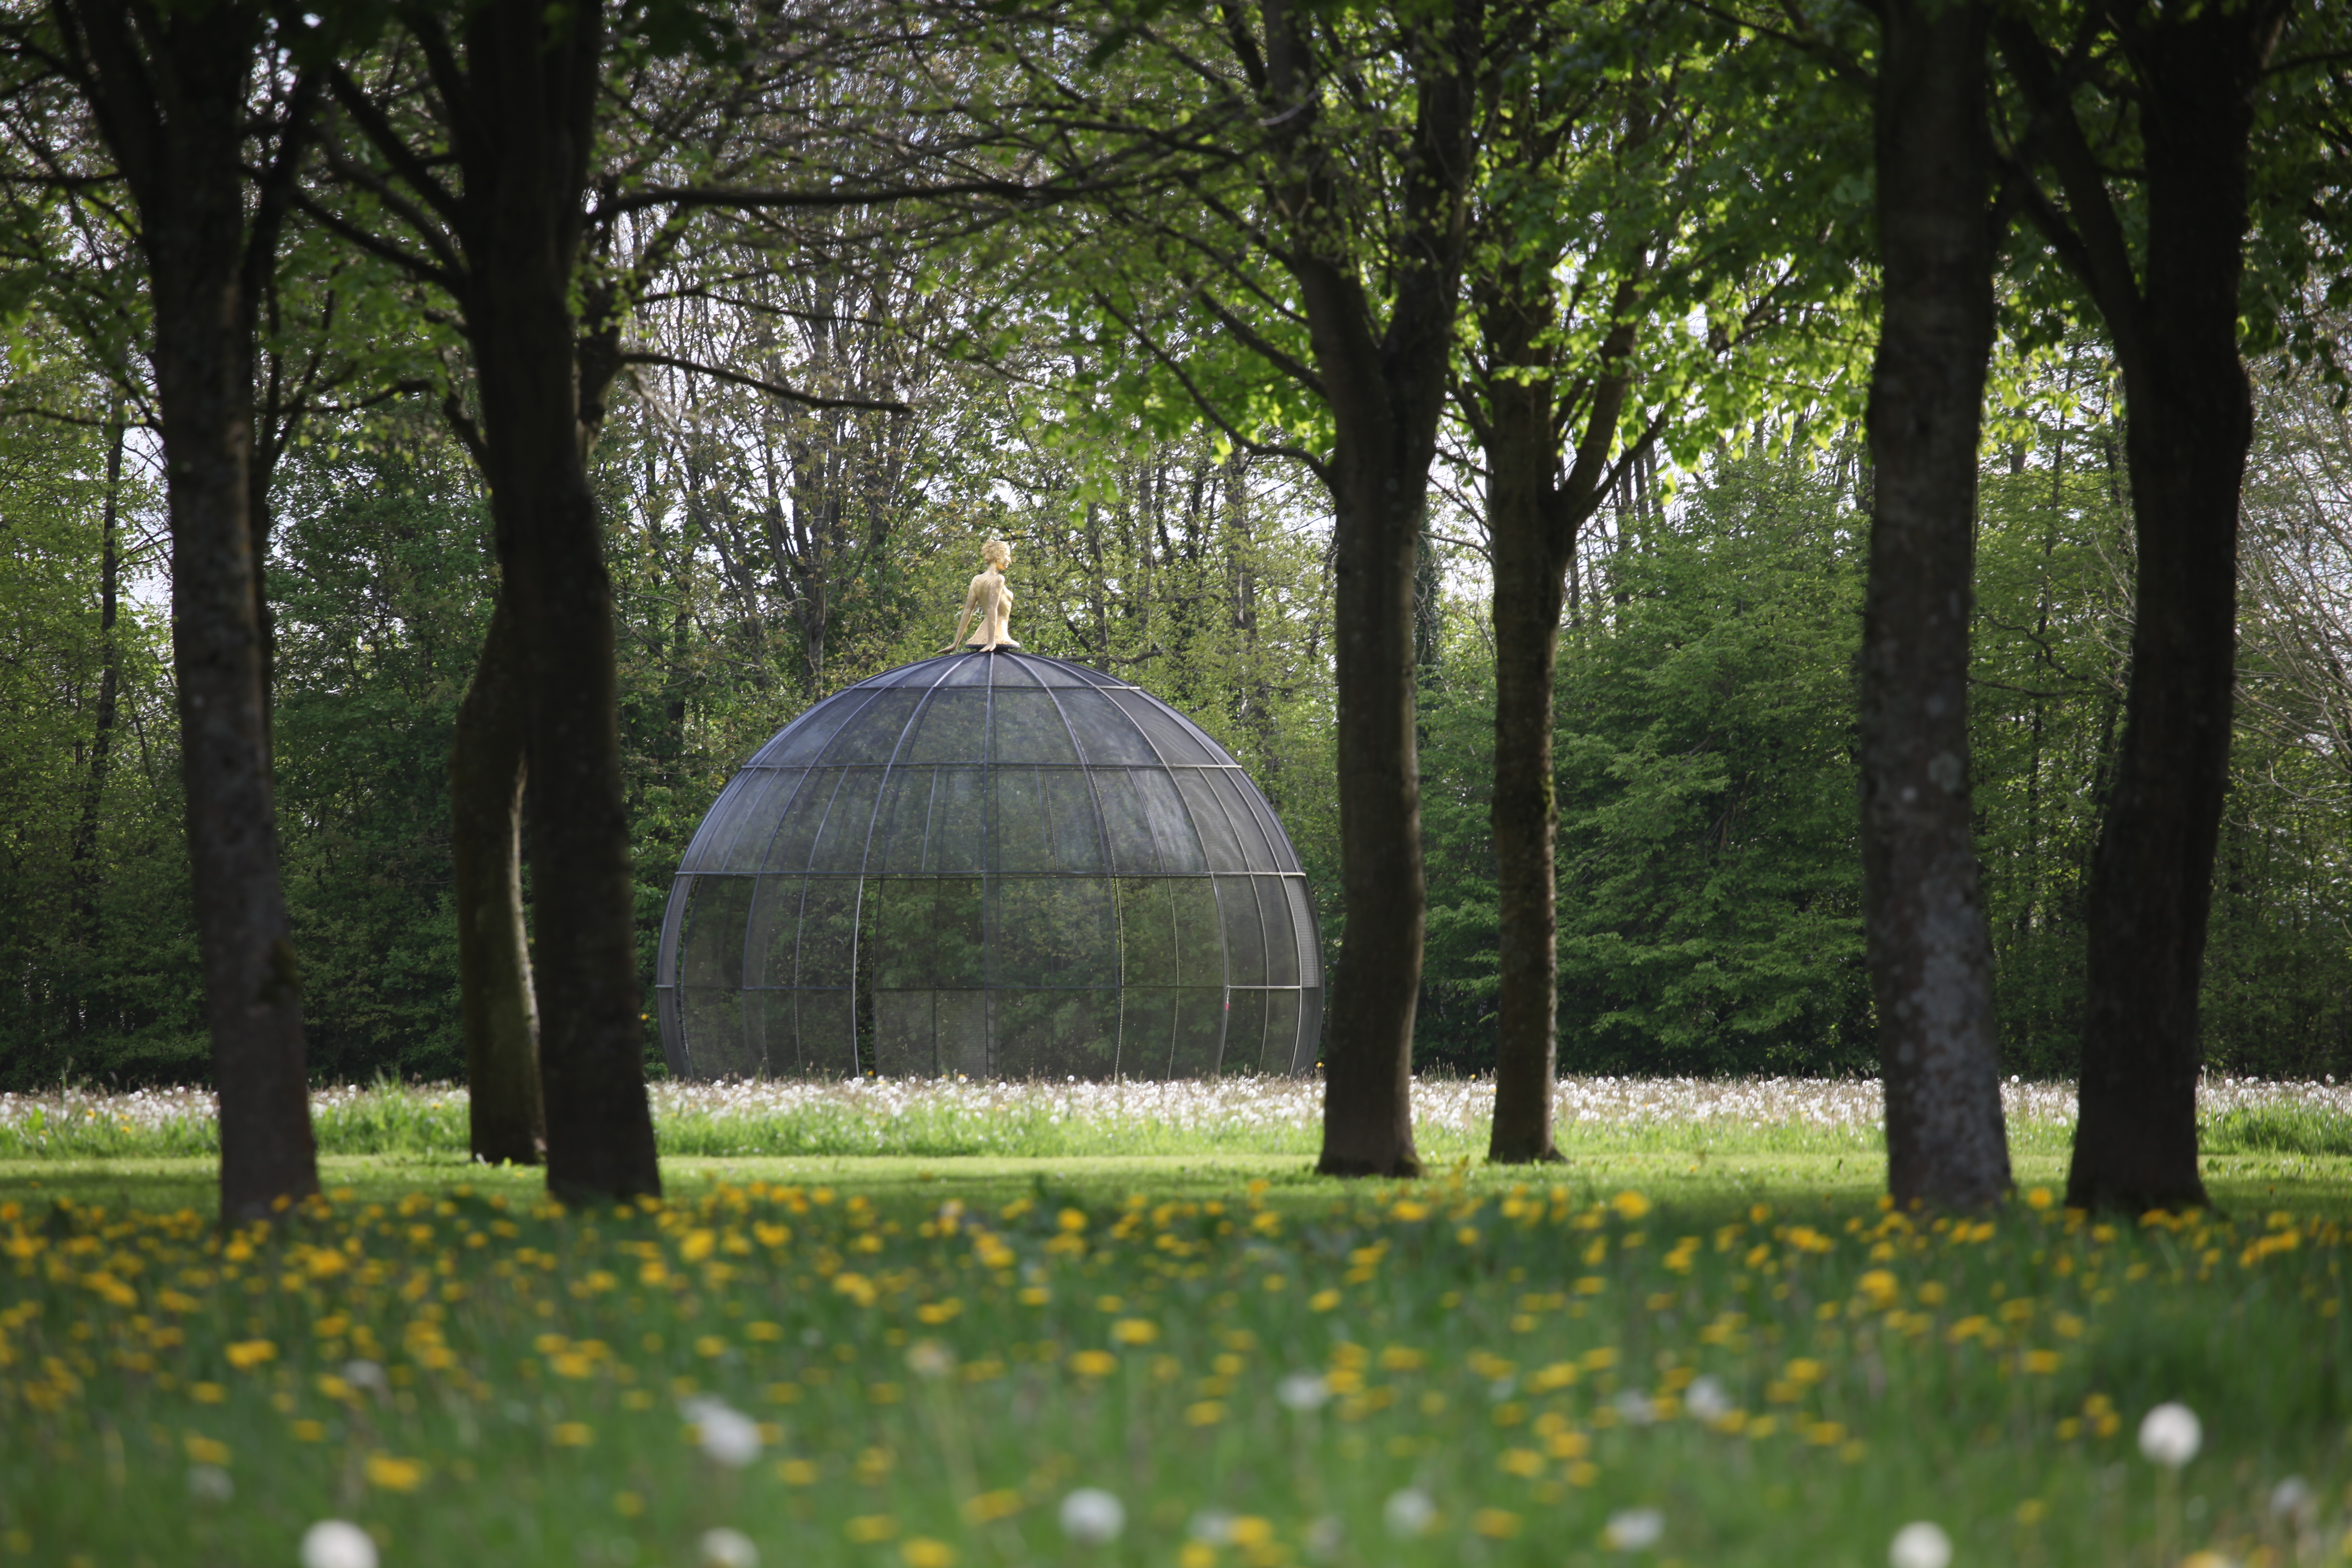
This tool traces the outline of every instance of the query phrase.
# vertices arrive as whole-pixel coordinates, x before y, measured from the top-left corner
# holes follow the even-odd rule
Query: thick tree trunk
[[[465,170],[466,325],[480,386],[487,464],[509,605],[524,654],[541,1075],[550,1191],[572,1200],[657,1194],[660,1185],[643,1072],[641,1000],[618,726],[613,595],[603,558],[600,521],[586,476],[570,301],[601,64],[602,7],[593,2],[551,13],[526,0],[488,0],[467,19],[467,68],[472,100],[458,148]]]
[[[524,920],[520,868],[526,717],[521,663],[511,613],[501,605],[493,616],[470,688],[459,710],[451,757],[454,879],[472,1155],[482,1163],[535,1164],[542,1160],[545,1137],[540,1082],[538,1021]]]
[[[1974,1208],[2000,1202],[2011,1185],[1992,1012],[1990,941],[1973,843],[1969,763],[1968,684],[1979,440],[1983,384],[1992,337],[1990,153],[1984,102],[1988,14],[1982,4],[1886,0],[1877,92],[1877,189],[1884,277],[1883,328],[1873,372],[1868,435],[1875,479],[1861,682],[1862,818],[1866,935],[1885,1084],[1890,1193],[1898,1203]]]
[[[1488,530],[1493,555],[1493,616],[1496,667],[1494,788],[1490,816],[1498,870],[1498,988],[1496,1100],[1488,1157],[1502,1163],[1556,1160],[1550,1104],[1557,1070],[1556,798],[1553,763],[1554,680],[1566,566],[1551,524],[1553,482],[1559,458],[1548,385],[1504,380],[1495,386],[1487,410]]]
[[[1331,995],[1323,1146],[1318,1170],[1328,1174],[1413,1175],[1420,1171],[1412,1129],[1411,1050],[1421,972],[1426,911],[1415,734],[1414,587],[1428,455],[1414,468],[1410,438],[1383,420],[1369,430],[1344,421],[1335,463],[1335,644],[1345,939]]]
[[[154,313],[153,355],[173,550],[173,641],[194,905],[220,1111],[222,1220],[266,1219],[319,1187],[308,1107],[299,978],[280,884],[268,756],[263,646],[249,518],[253,396],[252,263],[245,170],[247,99],[261,27],[257,12],[226,2],[160,20],[107,4],[61,5],[57,11],[92,110],[133,195]]]
[[[1305,241],[1289,261],[1305,306],[1316,370],[1334,416],[1334,441],[1328,476],[1334,503],[1334,645],[1345,938],[1331,994],[1321,1173],[1344,1175],[1419,1174],[1412,1129],[1411,1051],[1422,966],[1426,911],[1415,730],[1416,577],[1431,467],[1446,389],[1463,249],[1459,204],[1471,163],[1474,65],[1483,40],[1481,0],[1454,0],[1448,13],[1425,19],[1412,51],[1419,99],[1401,207],[1405,243],[1391,277],[1385,329],[1379,329],[1354,257],[1326,255],[1328,237],[1314,232],[1336,209],[1324,152],[1292,143],[1306,170],[1292,193]],[[1265,0],[1268,81],[1276,101],[1305,108],[1316,89],[1300,25],[1286,0]],[[1304,135],[1313,115],[1287,110],[1286,136]]]
[[[2250,5],[2193,13],[2185,24],[2148,28],[2136,55],[2148,91],[2142,108],[2148,226],[2141,331],[2117,334],[2129,414],[2126,447],[2138,545],[2131,670],[2114,792],[2094,854],[2087,901],[2088,952],[2078,1128],[2066,1194],[2070,1206],[2139,1209],[2203,1205],[2207,1199],[2198,1169],[2195,1092],[2200,1064],[2198,1001],[2232,724],[2236,555],[2241,482],[2252,433],[2251,394],[2237,342],[2253,93],[2278,26],[2274,7]]]

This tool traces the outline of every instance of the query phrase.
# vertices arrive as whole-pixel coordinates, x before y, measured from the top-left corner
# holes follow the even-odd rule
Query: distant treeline
[[[1142,435],[1125,451],[1055,441],[1010,410],[983,416],[949,377],[882,471],[873,426],[687,419],[641,387],[596,454],[622,616],[620,661],[642,952],[647,971],[676,858],[734,764],[819,694],[940,646],[983,531],[1015,541],[1016,633],[1030,648],[1115,668],[1196,715],[1251,767],[1281,812],[1319,891],[1327,945],[1341,943],[1325,542],[1283,464]],[[1875,1035],[1860,931],[1853,693],[1869,478],[1854,430],[1756,430],[1676,492],[1631,484],[1586,535],[1559,659],[1558,717],[1562,1069],[1665,1073],[1873,1071]],[[278,801],[313,1069],[322,1079],[461,1077],[446,763],[453,722],[490,608],[486,508],[466,458],[430,418],[393,412],[351,421],[286,459],[271,561]],[[153,531],[157,499],[135,439],[112,482],[106,422],[0,426],[0,1084],[200,1080],[206,1068]],[[2082,992],[2084,876],[2114,754],[2130,616],[2130,542],[2103,366],[2085,359],[2062,397],[2017,416],[1988,467],[1979,550],[1973,765],[2008,1069],[2035,1078],[2072,1073]],[[2346,510],[2327,481],[2352,442],[2322,398],[2271,383],[2249,492],[2240,723],[2204,985],[2208,1059],[2259,1076],[2352,1072],[2352,773],[2325,595],[2342,586]],[[1416,1058],[1461,1071],[1492,1065],[1496,870],[1488,829],[1494,685],[1475,517],[1456,507],[1433,527],[1421,735],[1433,915]],[[115,625],[101,624],[108,506],[121,552]]]

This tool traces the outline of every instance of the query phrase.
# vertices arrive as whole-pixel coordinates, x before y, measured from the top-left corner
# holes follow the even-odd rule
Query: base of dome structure
[[[816,704],[760,749],[715,801],[680,863],[661,933],[656,996],[666,1058],[676,1077],[885,1075],[1156,1079],[1311,1071],[1321,1035],[1322,969],[1312,900],[1296,854],[1271,808],[1230,755],[1181,713],[1128,681],[1059,659],[1010,648],[951,653],[881,673]]]

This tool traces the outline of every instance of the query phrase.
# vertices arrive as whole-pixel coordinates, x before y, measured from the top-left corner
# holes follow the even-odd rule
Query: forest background
[[[1023,645],[1122,673],[1192,714],[1242,761],[1281,814],[1319,895],[1326,946],[1340,942],[1327,506],[1304,468],[1134,391],[1131,345],[1079,352],[985,229],[887,244],[888,218],[846,211],[789,267],[754,243],[711,247],[639,300],[628,368],[593,458],[615,584],[641,964],[647,977],[672,867],[732,768],[819,696],[939,647],[984,536],[1011,539]],[[1558,666],[1561,1067],[1580,1071],[1845,1073],[1876,1069],[1860,906],[1854,688],[1870,481],[1848,376],[1637,463],[1582,533]],[[451,346],[416,317],[357,363],[334,360],[332,321],[394,287],[310,233],[269,352],[315,393],[276,468],[270,557],[277,799],[314,1076],[463,1076],[449,865],[448,747],[495,594],[487,501],[438,402]],[[170,682],[160,478],[130,341],[92,369],[111,277],[65,284],[9,273],[0,505],[0,1083],[200,1081],[208,1072]],[[1978,836],[1993,932],[2005,1071],[2070,1077],[2082,994],[2084,884],[2117,739],[2134,572],[2114,365],[2095,334],[2005,345],[1984,460],[1971,698]],[[2247,482],[2238,722],[2201,1013],[2209,1064],[2267,1077],[2352,1071],[2352,428],[2326,384],[2281,356],[2257,367],[2258,433]],[[1474,1073],[1493,1065],[1496,872],[1488,824],[1495,692],[1482,473],[1469,432],[1451,427],[1423,553],[1420,718],[1431,916],[1415,1065]],[[1859,307],[1841,330],[1853,373],[1872,337]],[[903,410],[781,401],[776,387]]]

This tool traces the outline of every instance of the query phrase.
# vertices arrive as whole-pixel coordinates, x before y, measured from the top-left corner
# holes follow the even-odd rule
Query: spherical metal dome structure
[[[1178,1078],[1236,1072],[1303,1073],[1315,1061],[1324,998],[1316,921],[1298,858],[1269,806],[1231,756],[1178,711],[1128,682],[1061,660],[1002,648],[932,658],[875,676],[818,704],[775,735],[729,784],[701,824],[680,865],[662,928],[656,980],[660,1029],[670,1071],[684,1078],[881,1074]]]

